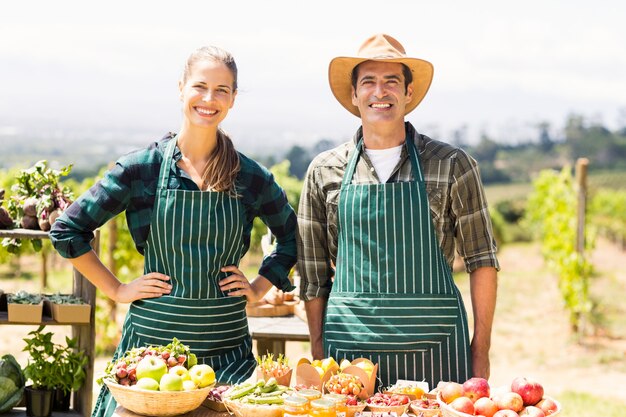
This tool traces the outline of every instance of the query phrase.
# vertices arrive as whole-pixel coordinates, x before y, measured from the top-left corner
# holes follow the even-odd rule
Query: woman
[[[237,92],[237,67],[231,55],[217,47],[202,47],[189,56],[179,87],[183,110],[183,123],[177,135],[170,134],[157,143],[122,157],[105,177],[84,194],[55,222],[50,235],[55,248],[104,293],[117,302],[131,303],[115,358],[133,347],[152,344],[167,344],[174,336],[189,346],[200,362],[213,366],[218,382],[237,383],[249,378],[255,366],[245,311],[246,302],[258,301],[273,285],[287,291],[293,289],[287,274],[296,261],[295,229],[296,217],[283,192],[266,169],[236,151],[230,139],[218,126],[233,106]],[[127,284],[121,283],[101,262],[89,245],[94,230],[124,209],[136,247],[145,257],[144,275]],[[237,266],[248,248],[253,219],[259,216],[277,238],[276,250],[263,261],[257,277],[249,282]],[[110,416],[117,405],[104,386],[99,396],[94,415]]]

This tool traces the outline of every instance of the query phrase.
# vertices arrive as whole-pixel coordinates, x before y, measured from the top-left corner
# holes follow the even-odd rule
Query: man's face
[[[376,61],[367,61],[359,65],[356,86],[352,91],[352,103],[359,109],[363,123],[385,123],[403,121],[404,119],[406,105],[412,100],[412,89],[410,85],[405,91],[404,79],[402,68],[402,64]]]

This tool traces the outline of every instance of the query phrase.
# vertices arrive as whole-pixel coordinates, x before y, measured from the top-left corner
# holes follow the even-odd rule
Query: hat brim
[[[331,90],[339,103],[351,113],[360,118],[360,112],[357,106],[352,105],[352,94],[351,75],[354,68],[361,63],[367,61],[375,61],[395,63],[401,63],[407,66],[411,70],[413,77],[413,81],[410,85],[413,90],[413,98],[407,105],[405,109],[405,115],[413,111],[426,95],[432,82],[434,69],[432,64],[427,61],[415,58],[374,59],[370,58],[354,57],[337,57],[332,60],[329,65],[329,81]]]

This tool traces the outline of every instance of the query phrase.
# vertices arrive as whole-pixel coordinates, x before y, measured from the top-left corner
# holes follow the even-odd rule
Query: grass
[[[622,401],[611,398],[606,398],[589,394],[584,392],[571,391],[567,390],[559,395],[559,400],[563,408],[563,413],[558,417],[622,417],[626,416],[626,403]]]

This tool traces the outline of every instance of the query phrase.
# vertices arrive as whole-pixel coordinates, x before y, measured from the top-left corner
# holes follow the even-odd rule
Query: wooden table
[[[215,411],[204,406],[200,406],[195,410],[185,414],[179,417],[230,417],[231,415],[226,412],[221,412]],[[130,411],[119,405],[115,410],[111,417],[143,417]]]
[[[275,356],[279,354],[285,354],[285,347],[286,341],[310,341],[309,334],[308,325],[298,317],[294,315],[279,317],[248,317],[249,329],[252,338],[257,341],[257,354],[262,355],[268,352],[273,353]]]

